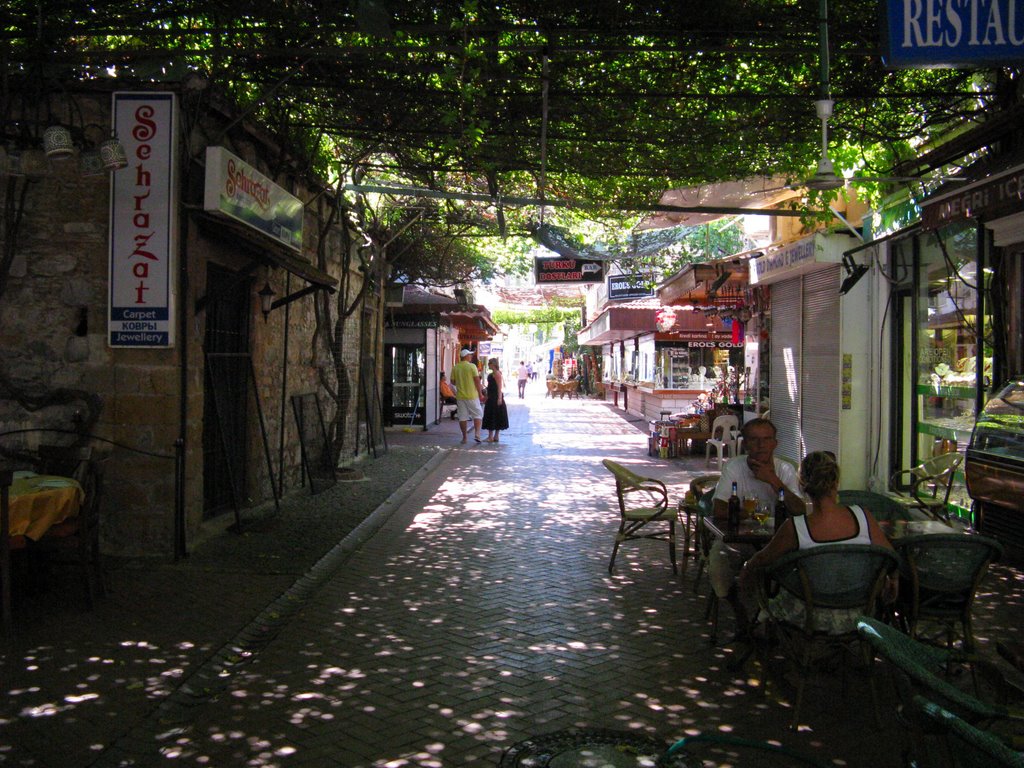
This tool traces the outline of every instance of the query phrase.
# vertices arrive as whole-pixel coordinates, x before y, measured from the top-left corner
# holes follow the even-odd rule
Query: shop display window
[[[971,437],[981,393],[990,385],[992,366],[991,346],[984,336],[992,321],[978,314],[978,279],[985,280],[985,271],[978,269],[978,229],[971,225],[961,225],[926,234],[896,246],[896,268],[903,270],[905,278],[902,303],[904,320],[900,340],[904,346],[900,356],[904,369],[901,422],[907,426],[911,439],[903,445],[899,461],[902,466],[911,466],[938,454],[953,451],[964,453]],[[955,481],[951,502],[965,514],[971,507],[962,474]]]
[[[392,422],[403,422],[415,418],[415,423],[423,423],[425,384],[424,376],[426,360],[426,351],[424,346],[415,345],[390,345],[385,349],[386,361],[385,398]]]
[[[743,369],[743,347],[723,348],[695,346],[685,342],[666,342],[659,343],[656,355],[656,361],[658,388],[711,391],[725,388],[727,380],[736,385],[736,371]],[[730,390],[730,401],[733,396]]]

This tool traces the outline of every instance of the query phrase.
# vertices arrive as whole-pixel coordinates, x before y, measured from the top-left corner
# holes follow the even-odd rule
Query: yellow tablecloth
[[[71,478],[54,476],[16,473],[10,492],[10,536],[23,535],[35,541],[42,537],[50,527],[78,514],[84,499],[84,492],[78,482]]]

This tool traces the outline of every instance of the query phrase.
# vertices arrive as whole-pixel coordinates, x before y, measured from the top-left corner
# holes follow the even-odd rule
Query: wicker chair
[[[762,598],[762,611],[769,637],[779,636],[784,654],[797,666],[798,685],[793,708],[792,729],[799,725],[806,682],[816,661],[835,658],[860,643],[865,665],[869,660],[867,647],[860,642],[855,619],[845,622],[840,617],[874,614],[886,576],[898,568],[898,558],[891,549],[875,545],[835,544],[790,552],[768,567],[765,574],[765,589]],[[880,720],[877,695],[873,677],[868,677],[876,718]],[[786,603],[800,608],[799,613],[782,610]]]
[[[59,563],[66,562],[80,568],[88,608],[92,609],[96,594],[106,595],[100,550],[100,519],[99,510],[102,480],[98,465],[89,447],[40,445],[39,450],[39,467],[42,473],[71,477],[83,488],[84,500],[77,515],[51,527],[33,547],[34,553],[43,554],[52,562]]]
[[[945,627],[946,647],[952,647],[956,638],[956,628],[960,625],[963,648],[968,653],[973,652],[975,645],[971,614],[976,591],[990,564],[1002,555],[1002,545],[994,539],[974,534],[954,533],[909,535],[900,539],[894,544],[902,559],[900,596],[897,606],[898,613],[910,636],[917,638],[921,621],[934,621]]]
[[[617,499],[620,513],[620,523],[608,568],[612,572],[620,544],[625,541],[639,539],[668,540],[673,573],[677,572],[675,533],[675,516],[669,511],[668,494],[665,484],[660,480],[643,477],[606,458],[602,463],[615,477]],[[660,523],[667,523],[667,529],[653,530]],[[653,527],[645,530],[648,525]]]
[[[899,703],[898,715],[902,720],[910,740],[909,751],[911,755],[922,756],[929,752],[929,742],[935,735],[934,728],[920,717],[920,713],[913,703],[914,696],[922,696],[946,709],[973,726],[990,730],[1006,726],[1009,730],[1019,729],[1024,720],[1024,710],[980,699],[958,688],[947,677],[951,665],[966,661],[986,668],[986,676],[1000,675],[996,665],[984,659],[971,657],[918,642],[885,623],[864,616],[858,623],[859,636],[871,646],[875,654],[885,659],[891,672]],[[1008,738],[1012,746],[1020,748],[1019,738]]]
[[[871,512],[872,516],[878,521],[909,520],[913,518],[908,512],[907,506],[887,495],[869,491],[851,490],[840,490],[838,497],[839,504],[848,506],[854,503]]]
[[[916,765],[945,765],[951,768],[1024,768],[1024,755],[1006,745],[993,734],[975,727],[933,702],[919,696],[913,700],[922,717],[927,719],[941,735],[943,746],[938,755],[927,754],[918,758]]]
[[[11,592],[11,570],[10,555],[11,549],[9,499],[10,487],[13,481],[13,472],[9,470],[0,470],[0,621],[2,621],[2,629],[4,634],[10,636],[13,630],[12,623]]]
[[[956,472],[962,464],[963,456],[955,451],[934,456],[911,468],[898,471],[891,476],[889,485],[898,495],[902,495],[903,486],[907,486],[906,500],[932,517],[944,520],[948,518],[947,506]]]
[[[753,740],[729,734],[710,732],[685,737],[672,745],[656,765],[668,768],[672,766],[720,765],[779,766],[810,766],[814,768],[826,768],[832,764],[801,753],[779,744]]]
[[[692,549],[692,554],[699,559],[701,553],[699,520],[702,513],[700,503],[708,490],[714,490],[721,475],[715,474],[697,476],[691,480],[689,492],[679,503],[678,508],[679,521],[683,529],[684,541],[684,565]]]

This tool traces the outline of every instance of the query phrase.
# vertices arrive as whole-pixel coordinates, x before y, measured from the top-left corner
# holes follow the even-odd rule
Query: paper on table
[[[13,472],[13,479],[20,479],[32,477],[36,476],[38,474],[36,472],[28,470],[17,470]]]

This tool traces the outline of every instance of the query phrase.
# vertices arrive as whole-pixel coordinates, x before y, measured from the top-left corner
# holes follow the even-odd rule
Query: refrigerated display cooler
[[[968,491],[974,503],[976,525],[980,532],[998,538],[1018,561],[1024,556],[1024,378],[1011,381],[989,400],[977,417],[966,453],[965,472]]]

